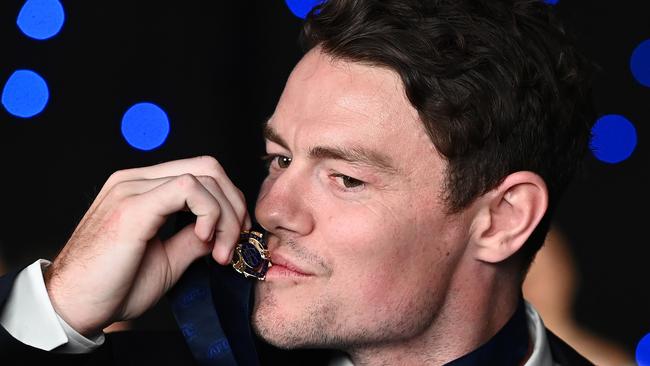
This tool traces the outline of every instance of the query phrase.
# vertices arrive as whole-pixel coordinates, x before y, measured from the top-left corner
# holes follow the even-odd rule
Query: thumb
[[[212,242],[203,242],[196,234],[194,228],[195,224],[193,223],[188,225],[168,239],[164,243],[164,247],[167,254],[171,272],[171,285],[175,284],[183,273],[189,266],[193,262],[198,258],[210,254],[213,248]]]

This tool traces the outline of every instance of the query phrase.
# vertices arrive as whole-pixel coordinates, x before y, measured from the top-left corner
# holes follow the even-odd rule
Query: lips
[[[271,259],[272,265],[267,274],[274,274],[288,276],[297,276],[304,277],[313,276],[314,274],[307,270],[300,267],[293,262],[289,259],[279,253],[276,252],[271,254]]]

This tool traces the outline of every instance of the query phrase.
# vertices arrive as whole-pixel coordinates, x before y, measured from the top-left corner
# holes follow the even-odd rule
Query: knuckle
[[[122,171],[120,170],[114,172],[108,177],[107,182],[114,182],[119,181],[120,175],[121,177]]]
[[[216,158],[208,155],[204,155],[199,157],[200,163],[203,169],[211,175],[218,176],[224,174],[224,170],[223,168]]]
[[[134,202],[134,198],[130,197],[113,203],[106,211],[100,213],[93,221],[102,226],[102,231],[112,231],[119,227],[125,222],[129,222],[133,217],[133,212],[137,206]]]
[[[122,178],[122,174],[124,174],[120,171],[115,171],[109,176],[104,184],[103,189],[110,190],[114,185],[123,180]]]
[[[97,235],[106,235],[113,236],[122,231],[127,223],[131,223],[138,215],[134,211],[138,206],[135,202],[134,197],[130,197],[111,204],[109,209],[92,219],[90,223],[96,227],[93,231]]]
[[[108,194],[112,199],[116,199],[118,200],[127,197],[129,194],[129,188],[127,183],[123,182],[118,182],[111,187]]]
[[[191,174],[187,173],[181,175],[174,179],[176,183],[180,188],[185,189],[191,189],[197,186],[198,182],[196,177]]]
[[[107,180],[107,183],[111,183],[111,185],[113,185],[125,180],[126,180],[126,175],[128,174],[128,170],[119,170],[112,173]]]
[[[134,204],[135,200],[133,197],[129,197],[122,199],[115,204],[115,211],[120,212],[126,212],[130,211],[133,206],[134,208]]]

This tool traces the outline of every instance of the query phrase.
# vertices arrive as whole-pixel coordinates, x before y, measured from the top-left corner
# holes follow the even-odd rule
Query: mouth
[[[289,259],[282,255],[278,253],[272,253],[271,258],[272,266],[268,270],[266,274],[266,280],[277,278],[289,277],[294,278],[307,278],[315,276],[313,273],[307,270],[302,268]]]

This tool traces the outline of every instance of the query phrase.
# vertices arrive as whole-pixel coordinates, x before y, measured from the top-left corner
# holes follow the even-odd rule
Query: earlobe
[[[513,255],[523,246],[534,229],[538,224],[546,211],[548,203],[548,193],[546,185],[540,176],[534,173],[525,171],[510,174],[497,188],[487,193],[478,201],[481,206],[478,210],[473,222],[470,238],[475,258],[484,262],[497,263],[505,260]]]

